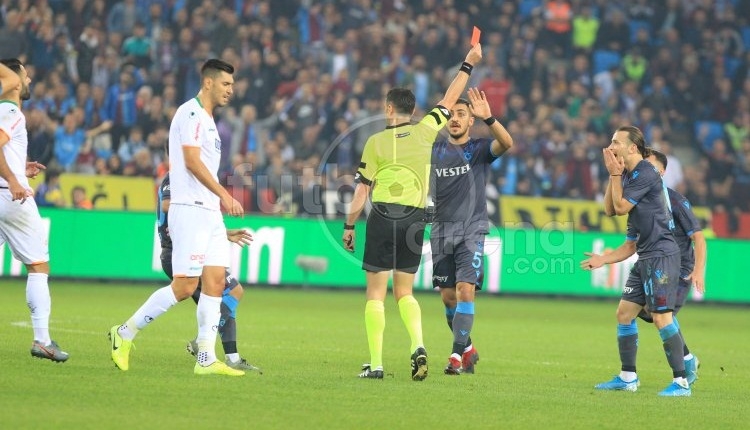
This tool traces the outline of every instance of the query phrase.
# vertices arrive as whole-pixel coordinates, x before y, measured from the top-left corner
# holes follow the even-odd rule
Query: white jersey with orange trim
[[[183,146],[199,147],[201,160],[217,182],[221,155],[221,142],[216,125],[213,118],[204,108],[196,96],[180,106],[176,112],[170,126],[169,143],[170,176],[171,184],[171,205],[178,204],[197,206],[216,211],[220,211],[220,198],[203,185],[186,167],[183,151]]]
[[[28,141],[25,116],[14,102],[6,100],[0,100],[0,129],[11,139],[1,148],[4,154],[11,172],[15,175],[19,183],[24,187],[29,188],[29,183],[25,174],[26,170],[26,165]],[[8,187],[8,183],[4,178],[0,177],[0,187]]]

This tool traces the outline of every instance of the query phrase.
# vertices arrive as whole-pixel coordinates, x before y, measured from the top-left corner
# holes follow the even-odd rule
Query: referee
[[[474,65],[482,59],[481,45],[477,43],[468,53],[459,71],[440,102],[417,124],[410,123],[415,107],[415,96],[409,89],[395,88],[388,92],[385,102],[386,129],[371,136],[366,142],[358,171],[355,176],[356,186],[351,204],[351,212],[347,215],[342,240],[346,249],[353,252],[355,245],[354,225],[371,193],[372,207],[367,220],[365,247],[362,267],[366,272],[367,290],[366,294],[365,319],[371,361],[363,366],[361,378],[383,379],[382,349],[385,324],[384,306],[390,274],[393,270],[393,289],[401,317],[411,338],[411,372],[413,381],[422,381],[428,374],[427,355],[423,343],[420,306],[412,294],[414,277],[421,260],[425,224],[424,211],[427,196],[432,146],[440,129],[447,124],[451,109],[465,88]]]

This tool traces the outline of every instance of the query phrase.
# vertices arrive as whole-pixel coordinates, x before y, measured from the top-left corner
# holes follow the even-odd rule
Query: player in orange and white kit
[[[31,81],[23,64],[18,59],[2,59],[0,63],[0,133],[0,223],[0,245],[6,241],[14,256],[24,264],[28,273],[26,291],[27,304],[30,309],[34,338],[30,352],[32,356],[64,363],[69,357],[49,336],[49,322],[51,310],[51,299],[48,286],[49,266],[48,243],[45,230],[28,181],[28,177],[34,177],[45,167],[39,163],[27,161],[27,153],[28,141],[25,117],[20,108],[21,100],[28,100],[30,96],[29,86]]]

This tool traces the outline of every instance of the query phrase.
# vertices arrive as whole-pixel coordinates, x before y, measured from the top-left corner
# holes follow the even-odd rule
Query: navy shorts
[[[692,287],[692,282],[688,280],[681,277],[679,281],[677,296],[677,302],[674,309],[673,314],[675,315],[678,313],[685,303],[688,295]],[[644,307],[639,313],[638,317],[647,322],[652,323],[653,319],[650,311],[648,307]]]
[[[171,249],[167,249],[163,248],[160,257],[162,268],[165,274],[171,279],[173,278],[172,261],[172,256]],[[225,287],[223,293],[225,295],[229,293],[229,292],[240,284],[234,276],[232,276],[228,270],[225,270]],[[199,277],[199,281],[197,289],[201,289],[201,281]]]
[[[431,239],[433,270],[432,282],[434,288],[455,288],[458,282],[464,282],[475,285],[475,290],[481,290],[484,276],[484,248],[485,234],[479,233],[464,235],[460,233],[445,236],[432,234]]]
[[[420,265],[425,232],[424,209],[394,204],[374,203],[367,220],[366,237],[362,268],[367,271],[374,272],[389,271],[393,269],[408,273],[416,273]]]
[[[675,254],[670,256],[639,259],[632,268],[622,294],[622,299],[646,307],[653,313],[663,313],[672,312],[678,308],[679,299],[680,265],[680,254]]]

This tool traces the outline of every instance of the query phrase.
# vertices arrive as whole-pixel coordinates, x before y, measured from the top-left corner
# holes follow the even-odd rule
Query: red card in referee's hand
[[[479,42],[481,33],[481,31],[478,27],[474,26],[473,29],[471,40],[471,46],[475,46]]]

